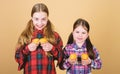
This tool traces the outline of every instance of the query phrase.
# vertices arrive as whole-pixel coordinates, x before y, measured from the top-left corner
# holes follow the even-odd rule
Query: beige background
[[[80,17],[85,19],[90,23],[91,27],[90,34],[91,40],[93,43],[98,49],[100,53],[103,64],[102,69],[100,70],[93,70],[92,74],[119,74],[120,72],[120,52],[119,54],[120,50],[120,25],[120,0],[41,0],[41,2],[45,3],[48,7],[50,12],[50,16],[49,17],[55,26],[55,30],[60,34],[63,40],[65,46],[69,33],[72,31],[72,26],[75,20]],[[22,71],[17,71],[17,64],[14,59],[15,45],[18,38],[18,37],[23,30],[25,28],[26,24],[31,17],[30,18],[31,9],[34,4],[38,2],[40,2],[40,0],[0,0],[0,74],[22,74]],[[62,71],[57,68],[57,74],[65,74],[65,71]]]

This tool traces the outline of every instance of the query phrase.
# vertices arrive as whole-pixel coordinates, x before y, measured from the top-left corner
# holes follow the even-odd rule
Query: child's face
[[[87,31],[84,27],[80,25],[81,26],[78,26],[75,30],[74,28],[73,35],[74,41],[79,44],[80,43],[84,43],[88,36],[88,32]]]
[[[33,15],[32,20],[34,25],[36,29],[41,30],[47,25],[48,18],[47,13],[43,12],[35,12]]]

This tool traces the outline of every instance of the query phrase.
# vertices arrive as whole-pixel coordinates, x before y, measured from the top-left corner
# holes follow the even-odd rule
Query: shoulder
[[[96,55],[100,54],[99,53],[99,50],[94,46],[93,45],[93,50]]]
[[[54,33],[55,38],[59,38],[60,37],[59,32],[58,34],[55,30],[53,33]]]
[[[93,48],[94,51],[98,51],[96,47],[94,45]]]
[[[59,35],[59,33],[55,31],[54,32],[53,31],[54,35]]]

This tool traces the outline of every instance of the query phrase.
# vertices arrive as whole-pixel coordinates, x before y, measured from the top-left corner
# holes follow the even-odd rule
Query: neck
[[[84,43],[85,42],[79,42],[81,43],[76,42],[77,45],[79,45],[77,46],[81,48]]]

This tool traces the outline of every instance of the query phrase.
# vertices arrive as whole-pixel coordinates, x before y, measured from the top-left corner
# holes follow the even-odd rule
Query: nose
[[[80,32],[79,34],[80,38],[82,35]]]
[[[42,21],[40,20],[39,19],[38,24],[42,24]]]

